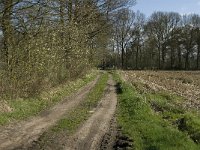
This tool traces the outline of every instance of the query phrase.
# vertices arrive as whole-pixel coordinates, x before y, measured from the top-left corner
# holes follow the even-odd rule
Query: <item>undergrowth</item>
[[[89,74],[88,74],[82,78],[78,79],[74,81],[68,82],[62,85],[52,89],[50,91],[44,92],[40,95],[36,97],[28,98],[24,99],[8,100],[7,99],[8,105],[14,110],[10,112],[0,112],[0,125],[4,125],[10,122],[17,120],[22,120],[28,118],[28,117],[36,115],[41,112],[41,111],[46,109],[49,108],[65,98],[67,96],[68,96],[87,84],[88,83],[95,79],[97,75],[97,72],[93,72]]]

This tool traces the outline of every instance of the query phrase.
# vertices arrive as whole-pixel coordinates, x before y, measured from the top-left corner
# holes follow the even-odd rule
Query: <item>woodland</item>
[[[196,70],[200,69],[200,16],[197,14],[184,15],[174,12],[155,12],[148,18],[141,12],[134,10],[134,6],[138,2],[131,0],[0,0],[0,93],[1,97],[8,97],[12,98],[33,96],[41,92],[44,88],[47,89],[60,84],[66,81],[75,79],[89,72],[95,67],[116,69],[151,70]]]

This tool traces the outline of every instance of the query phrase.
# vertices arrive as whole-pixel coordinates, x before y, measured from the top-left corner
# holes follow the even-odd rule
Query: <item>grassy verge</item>
[[[14,110],[11,112],[0,112],[0,125],[4,125],[12,121],[16,120],[20,120],[25,119],[31,116],[36,115],[41,112],[41,111],[50,107],[54,105],[65,98],[67,96],[68,96],[79,89],[84,86],[91,81],[94,80],[97,75],[97,71],[96,73],[95,71],[91,73],[82,78],[71,82],[67,82],[67,83],[53,89],[47,92],[43,92],[40,96],[26,99],[8,100],[8,105]]]
[[[122,93],[118,95],[118,101],[119,101],[117,117],[117,121],[119,125],[122,129],[123,134],[129,137],[134,141],[132,149],[143,150],[188,150],[188,149],[192,150],[196,150],[200,149],[200,146],[193,141],[188,134],[188,132],[183,132],[175,125],[173,123],[179,116],[184,115],[184,111],[178,108],[178,103],[179,99],[172,96],[172,97],[165,93],[147,93],[141,94],[143,93],[137,91],[135,87],[125,83],[121,81],[118,75],[115,74],[114,77],[115,80],[122,83]],[[171,112],[172,119],[166,118],[165,120],[164,117],[167,113],[170,114]],[[173,100],[172,105],[165,101],[169,101],[169,99]],[[192,124],[196,126],[198,124]]]
[[[99,101],[103,95],[106,85],[107,85],[108,75],[107,73],[104,73],[100,78],[95,86],[89,93],[85,99],[80,105],[70,112],[65,115],[61,120],[57,122],[58,123],[42,135],[38,142],[34,147],[33,149],[39,147],[43,149],[50,147],[54,149],[62,149],[62,144],[64,144],[66,142],[67,138],[66,136],[71,134],[75,132],[78,127],[87,119],[91,116],[92,113],[90,111],[97,107]]]
[[[143,90],[142,94],[143,94],[150,104],[154,112],[155,112],[161,117],[167,121],[174,126],[174,127],[187,134],[195,143],[200,144],[200,115],[197,111],[193,110],[190,108],[183,108],[182,103],[185,103],[185,99],[179,96],[162,91],[154,93],[156,92],[149,90]],[[140,93],[141,95],[141,89],[146,85],[141,86],[141,88],[135,84],[133,84]]]
[[[175,95],[171,95],[168,93],[163,92],[159,92],[159,93],[152,94],[152,93],[145,94],[151,105],[151,107],[158,115],[171,124],[179,130],[183,132],[189,136],[196,144],[200,145],[200,117],[199,113],[189,109],[186,109],[182,108],[181,104],[179,103],[184,102],[184,99],[180,97]]]

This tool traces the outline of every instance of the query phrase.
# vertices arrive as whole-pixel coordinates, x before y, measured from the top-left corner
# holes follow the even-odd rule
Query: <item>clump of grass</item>
[[[187,84],[191,84],[193,82],[192,79],[188,78],[180,77],[176,77],[178,78],[174,78],[183,82],[181,83]]]
[[[185,132],[182,132],[175,127],[169,122],[167,120],[163,119],[161,115],[152,110],[151,106],[145,94],[139,94],[135,88],[125,83],[123,83],[117,75],[114,75],[116,82],[122,82],[122,93],[118,95],[118,101],[117,121],[122,130],[123,133],[132,139],[133,139],[134,143],[133,149],[159,150],[188,150],[188,149],[192,150],[196,150],[200,148]],[[160,94],[160,106],[165,106],[165,102],[162,101],[162,98],[169,99],[170,97]],[[168,110],[169,105],[167,108],[163,108]]]
[[[76,108],[69,113],[62,119],[57,123],[57,125],[52,128],[52,131],[57,132],[65,130],[70,133],[74,131],[81,123],[89,117],[91,113],[88,111],[90,111],[94,108],[97,107],[99,101],[103,95],[106,85],[108,78],[108,74],[106,73],[102,75],[96,85],[89,93],[85,100]]]
[[[68,133],[72,133],[88,116],[89,114],[87,108],[81,107],[81,106],[77,108],[70,112],[67,116],[60,120],[58,122],[51,130],[56,133],[59,132],[60,132],[64,131]]]
[[[39,113],[43,110],[48,108],[54,105],[65,98],[67,96],[84,86],[91,81],[94,80],[97,74],[97,72],[93,72],[93,73],[87,75],[81,79],[76,80],[72,82],[69,82],[49,91],[50,92],[43,92],[40,96],[31,98],[23,99],[12,100],[8,100],[8,105],[14,110],[11,112],[0,112],[0,125],[4,125],[12,121],[16,120],[20,120],[25,119],[31,116],[37,115]]]
[[[198,144],[200,144],[200,121],[199,116],[192,113],[187,113],[180,119],[179,119],[177,123],[178,125],[179,130],[180,130],[188,134],[193,141]]]
[[[185,100],[180,97],[172,94],[171,94],[164,92],[159,92],[155,93],[149,93],[145,94],[145,95],[151,104],[155,104],[158,107],[164,111],[161,112],[167,112],[169,111],[174,113],[177,114],[179,113],[180,114],[184,113],[185,110],[181,107],[180,103],[184,101]]]
[[[150,101],[149,101],[155,112],[159,112],[158,114],[167,121],[172,124],[176,126],[181,131],[189,135],[189,136],[195,143],[200,144],[200,121],[198,113],[194,111],[190,111],[182,108],[180,104],[180,103],[184,101],[184,100],[182,97],[174,95],[164,92],[158,92],[160,93],[149,94],[151,93],[146,94],[146,95]]]

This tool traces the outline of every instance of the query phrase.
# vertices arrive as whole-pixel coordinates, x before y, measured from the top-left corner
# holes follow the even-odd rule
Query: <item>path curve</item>
[[[63,115],[71,110],[79,104],[86,96],[89,92],[95,85],[96,84],[99,77],[99,75],[96,80],[93,81],[79,90],[74,94],[73,94],[60,103],[56,105],[50,109],[43,112],[40,115],[18,123],[13,123],[7,126],[3,127],[0,128],[0,150],[11,150],[16,148],[20,146],[26,146],[32,142],[38,139],[42,134],[45,131],[50,127],[54,125],[57,121],[61,119]]]

